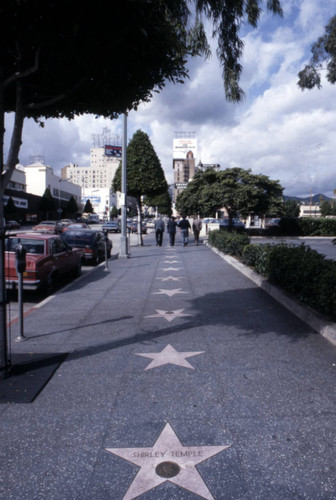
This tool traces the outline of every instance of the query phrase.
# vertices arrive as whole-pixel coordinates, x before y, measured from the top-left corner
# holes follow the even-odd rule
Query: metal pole
[[[16,337],[16,341],[17,341],[27,340],[24,336],[24,326],[23,328],[24,320],[23,298],[23,276],[22,272],[18,272],[18,291],[19,321],[19,334],[17,338]]]
[[[125,258],[129,257],[128,250],[127,225],[127,166],[127,156],[126,152],[127,146],[127,117],[126,112],[123,116],[123,136],[122,159],[122,167],[121,190],[121,227],[120,246],[120,250],[119,257]]]
[[[8,348],[7,327],[6,310],[7,298],[6,288],[5,271],[5,232],[4,228],[0,235],[0,275],[1,279],[0,288],[0,327],[1,331],[0,348],[0,380],[7,377],[9,373],[10,369],[9,354]]]

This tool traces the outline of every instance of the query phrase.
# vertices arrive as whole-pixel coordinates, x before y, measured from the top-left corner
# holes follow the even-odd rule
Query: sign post
[[[125,258],[129,257],[128,249],[127,226],[127,157],[126,153],[127,145],[127,116],[125,113],[123,116],[123,135],[122,158],[122,165],[121,188],[121,227],[120,246],[120,250],[119,257]]]

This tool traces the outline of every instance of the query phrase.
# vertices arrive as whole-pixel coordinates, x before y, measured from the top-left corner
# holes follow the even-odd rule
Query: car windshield
[[[26,252],[32,254],[38,254],[43,255],[44,253],[45,244],[44,240],[40,240],[31,238],[9,238],[6,242],[6,250],[14,252],[16,249],[19,243],[21,243]]]
[[[91,244],[95,234],[87,231],[82,230],[80,231],[68,231],[64,233],[63,237],[68,244],[71,245],[79,245],[77,246],[89,245]]]
[[[56,223],[51,221],[43,221],[38,225],[56,225]]]

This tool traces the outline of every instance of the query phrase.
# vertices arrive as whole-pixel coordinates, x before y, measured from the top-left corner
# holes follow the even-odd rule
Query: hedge
[[[302,218],[282,217],[280,220],[279,227],[260,228],[254,227],[246,228],[246,232],[251,236],[336,236],[336,219],[320,218]]]
[[[241,235],[233,233],[223,236],[216,231],[212,231],[209,236],[209,243],[224,252],[236,256],[246,265],[252,268],[259,274],[263,275],[272,283],[283,289],[306,305],[327,316],[332,320],[336,320],[336,262],[327,259],[322,255],[304,244],[297,246],[285,243],[277,244],[255,244],[245,243],[249,238],[243,240]]]
[[[233,230],[233,232],[216,230],[212,230],[209,234],[209,243],[214,246],[219,250],[230,255],[234,255],[239,257],[243,254],[244,247],[250,243],[250,238],[247,234],[243,233],[239,233]]]

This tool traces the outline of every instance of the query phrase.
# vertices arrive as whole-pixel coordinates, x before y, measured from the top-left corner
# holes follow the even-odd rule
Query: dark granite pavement
[[[108,270],[102,265],[65,288],[25,318],[26,342],[16,342],[18,324],[11,328],[14,374],[0,384],[0,499],[96,500],[141,498],[145,500],[197,499],[336,499],[336,392],[336,347],[295,317],[244,276],[204,245],[182,247],[177,237],[177,246],[170,248],[165,234],[164,247],[156,247],[153,235],[147,235],[144,247],[132,247],[130,259],[110,260]]]

